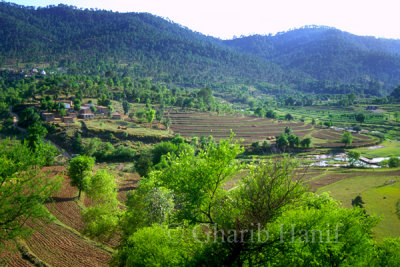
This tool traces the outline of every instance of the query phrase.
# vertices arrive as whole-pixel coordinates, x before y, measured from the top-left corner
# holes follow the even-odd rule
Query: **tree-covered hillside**
[[[4,3],[0,3],[0,53],[3,57],[3,62],[13,64],[17,61],[22,62],[46,62],[67,67],[71,70],[94,74],[101,74],[105,72],[105,65],[112,64],[125,67],[124,71],[144,77],[150,77],[166,82],[172,82],[187,86],[211,83],[228,83],[245,82],[249,83],[255,80],[274,83],[280,83],[285,80],[283,72],[275,64],[269,63],[264,60],[237,52],[223,46],[219,40],[196,33],[181,26],[150,14],[142,13],[118,13],[107,11],[82,10],[62,5],[36,9]]]
[[[400,40],[378,39],[374,37],[364,37],[358,36],[332,28],[310,26],[270,36],[263,36],[257,35],[225,41],[226,44],[240,51],[255,55],[276,63],[286,70],[306,73],[318,81],[327,81],[345,84],[359,84],[365,92],[382,89],[385,94],[400,82]]]
[[[59,66],[73,75],[79,74],[102,75],[111,70],[118,76],[143,77],[159,82],[186,87],[212,86],[214,89],[233,86],[253,86],[262,92],[280,95],[296,91],[319,94],[362,93],[372,95],[389,94],[393,88],[400,84],[400,41],[361,37],[330,28],[322,27],[308,27],[271,36],[252,36],[226,41],[203,35],[177,24],[147,13],[122,13],[100,10],[79,9],[63,5],[40,8],[26,7],[0,2],[0,66],[34,67],[37,63],[45,63],[54,69]]]

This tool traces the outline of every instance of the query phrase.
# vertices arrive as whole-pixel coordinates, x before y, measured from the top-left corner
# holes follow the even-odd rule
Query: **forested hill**
[[[308,74],[316,80],[343,83],[362,84],[366,89],[370,87],[381,88],[386,91],[391,89],[400,83],[400,40],[380,39],[373,37],[361,37],[329,27],[308,26],[303,28],[268,36],[256,35],[224,41],[226,45],[233,47],[239,51],[252,54],[276,63],[286,70],[299,71]]]
[[[253,36],[226,41],[221,40],[194,32],[182,26],[153,15],[144,13],[122,13],[100,10],[83,10],[63,5],[41,8],[25,7],[0,1],[0,67],[16,65],[33,67],[39,63],[46,63],[53,67],[60,67],[72,74],[87,74],[104,75],[108,70],[112,70],[118,75],[125,75],[149,78],[153,80],[186,87],[196,87],[208,85],[214,88],[236,85],[249,85],[268,93],[282,94],[294,90],[303,92],[329,94],[357,92],[374,95],[387,94],[400,83],[400,41],[385,40],[356,36],[330,28],[305,28],[271,36]]]
[[[141,13],[120,13],[98,10],[83,10],[62,5],[36,9],[5,3],[0,3],[0,57],[3,56],[3,64],[14,63],[17,59],[21,62],[46,62],[67,67],[71,72],[99,74],[104,73],[110,67],[106,64],[115,64],[123,68],[124,72],[167,82],[172,82],[187,86],[216,83],[222,84],[247,83],[258,81],[279,84],[286,81],[285,74],[277,65],[254,56],[237,52],[230,48],[223,46],[220,40],[200,34],[151,14]]]

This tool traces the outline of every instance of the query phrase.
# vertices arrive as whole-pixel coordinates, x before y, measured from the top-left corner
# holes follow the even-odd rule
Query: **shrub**
[[[392,156],[392,158],[391,156],[388,162],[389,167],[392,168],[400,167],[400,159],[396,157]]]

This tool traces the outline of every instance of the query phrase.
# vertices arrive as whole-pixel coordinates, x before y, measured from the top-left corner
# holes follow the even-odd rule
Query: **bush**
[[[400,159],[396,157],[392,156],[392,158],[391,156],[388,162],[389,167],[392,168],[400,167]]]

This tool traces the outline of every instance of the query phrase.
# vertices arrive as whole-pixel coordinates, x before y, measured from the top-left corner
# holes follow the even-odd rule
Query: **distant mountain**
[[[400,83],[400,41],[361,37],[327,27],[308,27],[271,36],[252,36],[225,41],[194,32],[180,25],[147,13],[121,13],[99,10],[84,10],[62,5],[41,8],[25,7],[0,1],[0,65],[9,66],[23,63],[29,67],[39,63],[46,63],[53,67],[61,67],[71,74],[88,74],[103,75],[111,69],[118,75],[125,75],[150,78],[155,81],[187,87],[197,87],[210,85],[215,89],[241,85],[253,86],[262,92],[278,94],[299,92],[331,94],[356,92],[374,95],[387,94]]]
[[[68,67],[72,73],[90,73],[101,74],[113,65],[123,66],[125,72],[166,82],[172,82],[186,86],[195,86],[203,84],[226,84],[262,82],[277,83],[285,82],[285,73],[275,64],[251,55],[238,52],[223,45],[220,40],[197,33],[179,25],[150,14],[142,13],[117,13],[109,11],[82,10],[64,5],[53,6],[37,9],[0,2],[0,55],[5,63],[14,63],[18,60],[24,62],[47,62]]]
[[[386,92],[400,83],[400,40],[380,39],[373,37],[361,37],[329,27],[310,26],[270,36],[256,35],[225,41],[225,44],[241,52],[245,52],[276,63],[284,69],[309,74],[314,80],[349,84],[362,85],[366,90],[375,88],[382,89]]]

